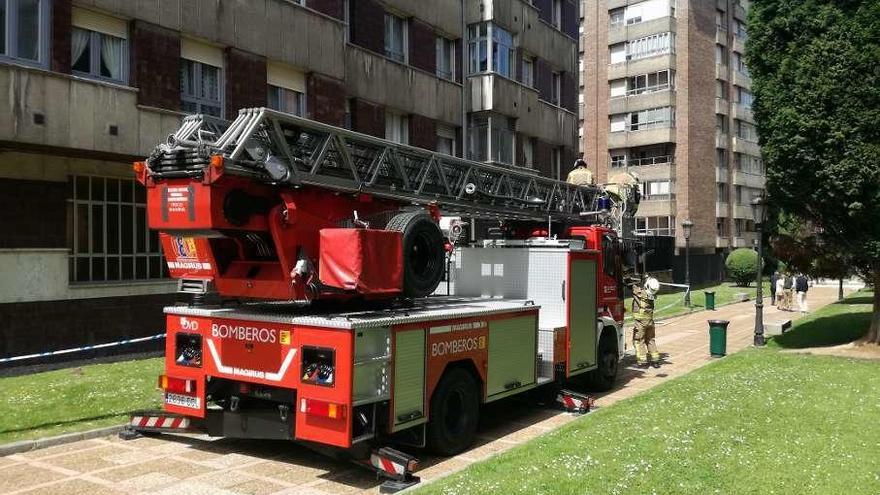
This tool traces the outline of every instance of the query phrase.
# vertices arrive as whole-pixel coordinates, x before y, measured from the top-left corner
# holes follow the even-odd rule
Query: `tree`
[[[756,274],[758,258],[757,254],[754,250],[746,248],[738,248],[731,252],[726,259],[725,264],[727,270],[728,276],[734,280],[739,287],[748,287],[752,281],[756,279]]]
[[[868,274],[874,286],[880,285],[880,124],[880,37],[880,0],[754,0],[749,13],[746,56],[755,95],[754,113],[766,166],[768,198],[771,206],[814,227],[817,239],[824,248],[846,260],[857,271]],[[875,291],[868,342],[880,343],[880,291]]]

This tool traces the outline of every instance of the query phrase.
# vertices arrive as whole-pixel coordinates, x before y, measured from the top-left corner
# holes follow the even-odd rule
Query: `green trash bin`
[[[721,357],[726,355],[727,333],[727,328],[730,322],[726,320],[709,320],[709,338],[710,355],[714,357]]]
[[[705,308],[708,310],[715,310],[715,292],[709,291],[704,291],[705,299]]]

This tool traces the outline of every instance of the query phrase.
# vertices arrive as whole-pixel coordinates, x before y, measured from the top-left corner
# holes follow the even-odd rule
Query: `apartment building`
[[[174,302],[176,285],[169,280],[156,234],[147,229],[144,191],[134,183],[130,163],[147,155],[157,142],[177,128],[184,114],[199,112],[231,120],[243,106],[268,106],[319,121],[425,148],[560,176],[576,154],[577,7],[573,0],[440,0],[272,0],[232,1],[0,0],[0,163],[0,356],[161,333],[163,325],[160,306]]]
[[[636,232],[646,235],[675,236],[678,249],[686,245],[681,224],[686,218],[694,222],[690,240],[692,261],[714,266],[723,253],[735,247],[752,246],[755,231],[748,202],[764,188],[764,171],[751,109],[750,77],[743,60],[748,2],[736,0],[691,1],[679,0],[581,0],[580,146],[601,182],[622,171],[635,172],[643,182],[643,200],[636,218]]]

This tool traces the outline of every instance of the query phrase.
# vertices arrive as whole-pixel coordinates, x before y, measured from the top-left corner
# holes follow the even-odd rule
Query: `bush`
[[[730,253],[727,258],[725,263],[729,278],[734,280],[739,287],[747,287],[756,278],[757,262],[757,254],[754,250],[746,248],[739,248]]]

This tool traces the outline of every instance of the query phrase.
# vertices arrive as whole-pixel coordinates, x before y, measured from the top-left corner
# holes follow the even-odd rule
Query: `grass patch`
[[[838,302],[827,306],[818,311],[800,319],[792,330],[771,340],[768,345],[775,347],[794,349],[831,346],[845,344],[859,339],[866,334],[870,323],[873,299],[872,292],[864,289]]]
[[[86,366],[0,379],[0,444],[119,424],[126,420],[129,412],[140,409],[158,408],[161,404],[161,395],[156,386],[156,381],[163,368],[163,358],[148,359]]]
[[[673,493],[817,493],[880,493],[880,430],[874,426],[880,414],[880,362],[779,352],[778,348],[747,350],[719,360],[682,377],[665,382],[644,393],[592,413],[542,437],[423,488],[419,494],[498,493],[561,494],[601,493],[624,494]],[[849,312],[863,314],[861,304],[828,305],[795,325],[791,335],[836,332],[841,322],[859,324],[868,320],[848,320]]]
[[[756,287],[753,285],[749,287],[737,287],[733,282],[724,282],[719,284],[698,286],[691,289],[691,308],[686,307],[684,303],[684,290],[672,290],[668,287],[662,287],[661,292],[657,297],[655,304],[655,319],[667,318],[705,309],[705,291],[715,292],[715,305],[718,307],[738,301],[737,294],[742,293],[747,293],[752,301],[756,295]],[[763,289],[765,298],[769,298],[769,282],[765,282]],[[632,306],[632,299],[628,297],[625,303],[628,312]]]

